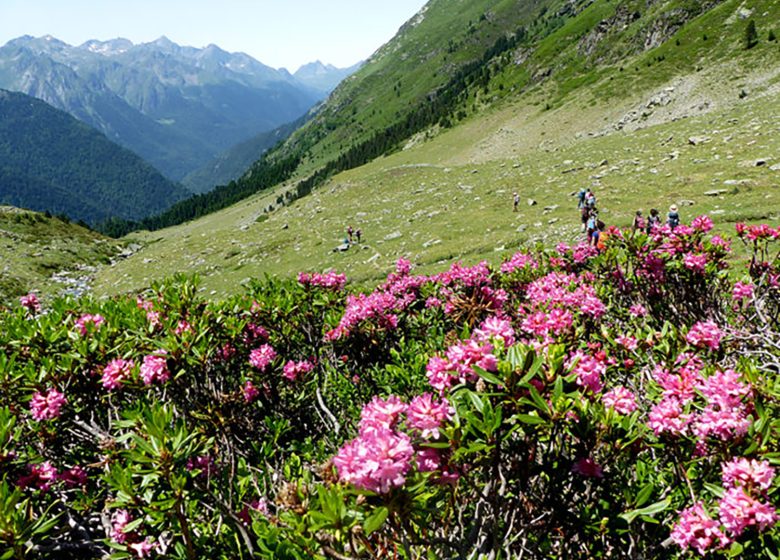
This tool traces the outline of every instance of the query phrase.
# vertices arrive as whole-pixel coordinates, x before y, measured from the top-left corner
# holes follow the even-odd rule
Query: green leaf
[[[638,516],[652,515],[665,510],[671,505],[671,499],[668,497],[663,500],[650,505],[644,508],[632,510],[619,515],[623,519],[628,523],[630,523]]]
[[[363,529],[366,535],[370,534],[382,526],[387,517],[389,512],[387,507],[382,506],[375,509],[363,522]]]
[[[655,488],[654,483],[647,483],[638,493],[635,502],[636,507],[640,507],[645,504],[652,495]]]
[[[527,414],[518,414],[513,416],[522,423],[534,425],[540,424],[544,424],[548,421],[538,416]]]

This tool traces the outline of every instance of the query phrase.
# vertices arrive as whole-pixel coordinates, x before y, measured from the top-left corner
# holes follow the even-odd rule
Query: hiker
[[[641,210],[637,210],[634,218],[632,226],[633,232],[637,232],[638,231],[643,232],[646,228],[646,223]]]
[[[587,191],[585,187],[581,187],[578,193],[577,194],[578,200],[578,204],[577,208],[580,209],[584,208],[585,203],[586,193]]]
[[[678,207],[674,204],[670,206],[669,212],[667,216],[667,225],[673,230],[680,225],[680,217],[678,211]]]
[[[646,230],[648,234],[652,233],[656,228],[660,226],[660,219],[659,212],[656,208],[652,208],[649,216],[647,221]]]
[[[513,212],[517,212],[520,200],[520,197],[518,193],[514,191],[513,196]]]
[[[346,230],[347,232],[348,237],[347,241],[348,243],[352,243],[353,239],[353,228],[350,226],[348,226]]]
[[[595,245],[594,235],[597,230],[598,224],[598,212],[594,209],[590,211],[587,219],[586,228],[587,243],[590,245]]]
[[[585,195],[584,204],[587,207],[591,209],[595,209],[596,205],[596,198],[594,194],[590,188],[588,188]]]
[[[603,222],[599,222],[597,227],[596,247],[600,253],[606,250],[606,243],[611,233],[605,230],[605,225]]]
[[[357,238],[357,243],[361,243],[362,232],[361,228],[358,228],[355,232],[356,240]]]
[[[582,231],[585,232],[587,231],[587,224],[590,217],[591,211],[588,207],[584,206],[580,209],[581,215]]]

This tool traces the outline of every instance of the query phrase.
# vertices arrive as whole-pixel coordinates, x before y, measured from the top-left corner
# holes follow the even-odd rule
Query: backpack
[[[668,215],[667,224],[673,229],[678,226],[680,225],[680,221],[679,214],[675,212],[673,214],[671,211]]]

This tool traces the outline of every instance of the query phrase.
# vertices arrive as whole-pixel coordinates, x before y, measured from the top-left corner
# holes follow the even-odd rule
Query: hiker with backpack
[[[585,200],[587,191],[585,187],[582,187],[577,194],[578,200],[578,204],[577,208],[581,210],[585,205]]]
[[[673,204],[670,208],[669,212],[667,216],[667,225],[673,230],[680,225],[680,217],[678,211],[678,207]]]
[[[636,231],[644,232],[646,227],[646,222],[642,214],[642,210],[637,210],[632,224],[632,228],[633,232],[638,232]]]
[[[647,221],[646,230],[647,233],[650,234],[658,227],[660,226],[660,221],[661,221],[660,217],[659,212],[656,208],[652,208],[649,216]]]

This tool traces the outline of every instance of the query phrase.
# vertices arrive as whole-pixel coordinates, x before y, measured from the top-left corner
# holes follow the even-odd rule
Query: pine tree
[[[751,49],[758,44],[758,34],[756,28],[755,22],[752,18],[748,23],[745,29],[744,38],[744,45],[745,49]]]

